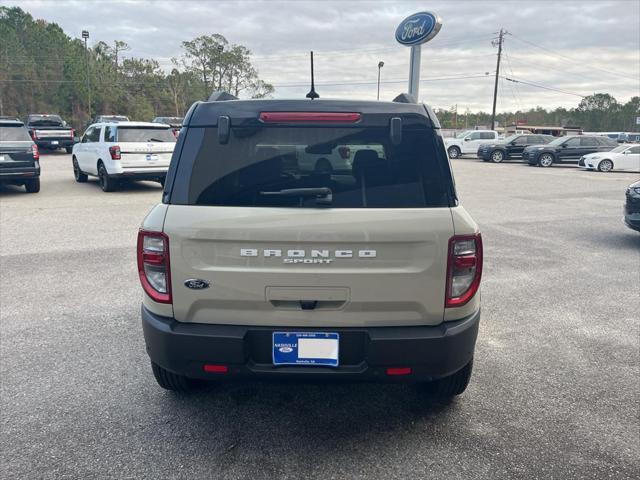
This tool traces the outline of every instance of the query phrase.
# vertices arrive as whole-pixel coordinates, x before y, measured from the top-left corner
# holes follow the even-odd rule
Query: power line
[[[578,93],[566,91],[567,90],[558,89],[531,82],[526,81],[521,79],[517,79],[508,77],[503,77],[508,81],[516,83],[519,83],[539,88],[566,94],[580,97],[584,98],[587,96]]]
[[[548,55],[552,55],[562,59],[567,60],[575,64],[585,67],[593,68],[612,75],[620,76],[637,80],[637,77],[633,77],[629,75],[622,73],[606,69],[590,64],[588,64],[583,61],[578,61],[567,56],[558,53],[554,51],[547,48],[524,39],[516,35],[512,34],[513,38],[520,42],[527,44],[542,50],[548,52]]]

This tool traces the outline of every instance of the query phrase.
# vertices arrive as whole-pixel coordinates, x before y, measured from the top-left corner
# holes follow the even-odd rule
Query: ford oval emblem
[[[205,289],[209,287],[209,282],[205,280],[201,279],[187,279],[189,280],[185,280],[184,284],[186,288],[197,290]]]
[[[282,353],[290,353],[294,350],[290,347],[280,347],[278,350]]]
[[[395,35],[396,40],[401,44],[409,46],[415,46],[427,42],[437,35],[442,25],[440,18],[430,12],[418,12],[404,19],[399,25],[396,30]]]

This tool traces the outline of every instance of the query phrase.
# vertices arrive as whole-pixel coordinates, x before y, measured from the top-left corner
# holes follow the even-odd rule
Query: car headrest
[[[354,157],[353,165],[352,167],[353,175],[357,177],[363,175],[366,171],[379,170],[386,168],[386,161],[380,158],[375,150],[358,150]]]

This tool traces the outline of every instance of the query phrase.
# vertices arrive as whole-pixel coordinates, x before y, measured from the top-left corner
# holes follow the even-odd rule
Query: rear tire
[[[65,149],[66,153],[71,154],[73,149],[72,145],[71,147],[65,147]]]
[[[491,162],[494,163],[501,163],[504,159],[504,155],[503,151],[499,150],[496,150],[491,153]]]
[[[98,166],[98,174],[99,182],[100,186],[104,192],[111,192],[115,191],[117,187],[117,183],[115,179],[111,178],[108,174],[104,165],[101,162]]]
[[[40,190],[40,181],[39,177],[34,179],[30,179],[25,181],[24,183],[27,193],[38,193]]]
[[[613,170],[613,163],[612,161],[608,159],[603,159],[605,160],[600,161],[597,167],[598,171],[603,172],[608,172],[612,170]]]
[[[72,160],[74,175],[75,180],[79,183],[83,183],[87,181],[88,177],[85,173],[80,170],[79,166],[75,157],[73,157]]]
[[[153,374],[159,386],[167,390],[178,392],[187,392],[193,389],[193,384],[191,380],[184,376],[173,373],[152,362],[151,363]]]
[[[447,151],[449,158],[454,159],[456,159],[460,157],[461,153],[460,149],[458,147],[454,146],[450,147],[449,148]]]
[[[538,166],[543,167],[550,167],[554,162],[554,156],[550,153],[544,153],[539,156],[538,161]]]
[[[428,394],[441,398],[450,398],[462,394],[466,389],[469,383],[471,377],[473,366],[473,357],[461,370],[447,377],[425,384],[425,389]]]

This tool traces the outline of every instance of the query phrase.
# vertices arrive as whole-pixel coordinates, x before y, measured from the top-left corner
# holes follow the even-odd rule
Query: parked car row
[[[470,153],[473,145],[477,143],[476,156],[486,162],[499,163],[508,160],[521,160],[530,165],[546,167],[562,163],[572,163],[588,169],[606,172],[613,170],[633,170],[640,171],[640,144],[619,144],[616,139],[601,135],[583,135],[559,137],[537,134],[516,134],[501,140],[497,140],[497,131],[465,131],[454,139],[445,139],[450,159],[454,159],[465,153]],[[494,142],[483,142],[480,137],[494,135]]]

